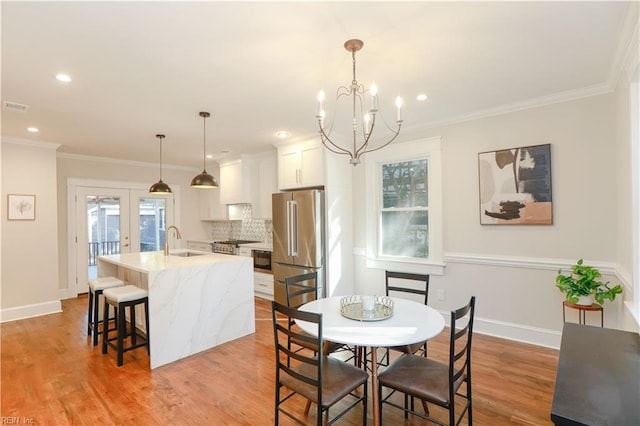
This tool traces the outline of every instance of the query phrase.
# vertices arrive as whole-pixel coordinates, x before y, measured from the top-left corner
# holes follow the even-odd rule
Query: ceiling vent
[[[20,113],[24,113],[30,108],[28,107],[30,106],[21,104],[14,102],[7,101],[3,101],[2,104],[2,109],[6,111],[8,111]]]

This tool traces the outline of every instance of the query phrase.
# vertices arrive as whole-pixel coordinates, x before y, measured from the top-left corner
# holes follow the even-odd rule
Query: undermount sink
[[[171,253],[168,255],[173,256],[184,257],[201,256],[206,254],[207,253],[203,253],[186,251],[186,252]]]

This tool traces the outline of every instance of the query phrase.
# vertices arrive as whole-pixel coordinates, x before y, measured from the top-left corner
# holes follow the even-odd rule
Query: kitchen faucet
[[[179,230],[175,225],[171,225],[166,229],[165,234],[164,252],[164,256],[168,256],[169,254],[169,243],[168,245],[169,237],[169,232],[172,228],[175,232],[176,239],[182,239],[181,234]]]

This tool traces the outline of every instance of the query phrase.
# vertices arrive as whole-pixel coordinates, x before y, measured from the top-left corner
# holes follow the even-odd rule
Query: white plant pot
[[[594,302],[594,296],[592,295],[588,295],[584,296],[579,296],[578,301],[574,304],[579,305],[589,306],[592,305]]]

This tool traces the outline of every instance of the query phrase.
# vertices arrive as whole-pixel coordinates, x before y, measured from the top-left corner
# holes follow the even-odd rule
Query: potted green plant
[[[591,305],[594,298],[600,305],[606,300],[613,301],[617,294],[622,294],[622,288],[619,284],[613,287],[609,287],[609,282],[604,283],[596,280],[602,276],[599,271],[591,266],[583,265],[583,259],[579,259],[576,264],[572,266],[572,273],[568,275],[563,275],[560,269],[556,278],[556,285],[561,291],[565,293],[566,299],[572,303],[582,305]]]

